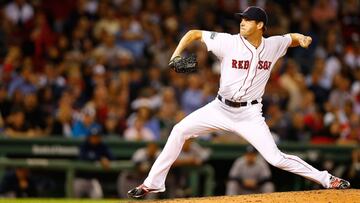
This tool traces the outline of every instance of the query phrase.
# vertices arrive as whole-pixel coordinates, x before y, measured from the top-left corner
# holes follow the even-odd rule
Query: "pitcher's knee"
[[[185,141],[187,138],[188,140],[188,136],[186,136],[186,127],[180,123],[179,123],[175,125],[172,130],[171,135],[171,136],[174,135],[177,137],[175,138],[181,139]]]
[[[284,161],[285,159],[280,153],[279,154],[270,158],[266,159],[268,163],[275,167],[280,168],[282,168],[284,165],[285,161]]]
[[[175,125],[172,130],[174,132],[177,134],[184,134],[185,132],[184,133],[185,129],[184,131],[184,126],[179,123]]]

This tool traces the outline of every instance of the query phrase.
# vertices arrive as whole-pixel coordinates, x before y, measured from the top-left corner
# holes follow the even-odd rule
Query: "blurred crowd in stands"
[[[173,125],[187,115],[215,98],[218,89],[219,65],[215,57],[200,43],[191,47],[187,53],[197,53],[198,72],[194,74],[178,74],[168,68],[168,62],[181,37],[190,29],[210,30],[235,34],[239,32],[239,23],[232,15],[252,4],[265,8],[270,18],[266,32],[267,36],[296,32],[311,36],[314,42],[308,49],[290,48],[287,55],[276,64],[263,97],[263,111],[267,122],[277,141],[296,141],[318,143],[360,143],[360,0],[303,0],[299,1],[271,0],[246,1],[236,0],[68,0],[55,1],[35,0],[1,0],[0,15],[0,134],[9,137],[39,137],[46,136],[87,137],[93,127],[101,127],[104,134],[128,140],[144,140],[149,141],[166,139]],[[221,132],[206,136],[207,141],[229,141],[233,136],[223,136]]]

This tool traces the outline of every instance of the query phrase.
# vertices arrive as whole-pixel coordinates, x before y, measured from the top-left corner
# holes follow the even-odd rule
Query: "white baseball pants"
[[[237,133],[253,145],[264,158],[268,162],[272,165],[279,168],[299,175],[316,182],[327,188],[329,187],[330,174],[326,171],[320,171],[308,164],[297,156],[289,155],[282,153],[278,148],[275,143],[268,127],[262,114],[262,104],[258,104],[237,108],[228,106],[217,99],[190,114],[177,124],[174,127],[161,153],[153,165],[144,183],[148,187],[156,189],[165,189],[165,180],[171,166],[178,156],[186,139],[194,137],[217,130],[223,130]]]

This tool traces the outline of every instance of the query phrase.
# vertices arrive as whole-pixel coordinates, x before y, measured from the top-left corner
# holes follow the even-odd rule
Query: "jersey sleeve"
[[[222,33],[207,31],[202,31],[202,40],[206,45],[208,51],[210,51],[219,58],[223,58],[224,54],[224,50],[226,50],[226,44],[229,43],[231,35],[226,33]]]
[[[292,38],[291,38],[290,34],[285,34],[287,35],[278,36],[274,36],[273,39],[276,45],[275,45],[277,56],[277,58],[279,58],[285,55],[289,46],[290,46],[292,42]]]

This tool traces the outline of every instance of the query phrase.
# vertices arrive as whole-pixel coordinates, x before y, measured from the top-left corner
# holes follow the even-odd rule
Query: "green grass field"
[[[81,200],[73,199],[45,199],[47,198],[39,199],[29,199],[25,198],[27,199],[0,199],[0,203],[89,203],[116,203],[135,202],[133,201],[128,199],[124,200],[117,199],[103,200],[82,199]]]

